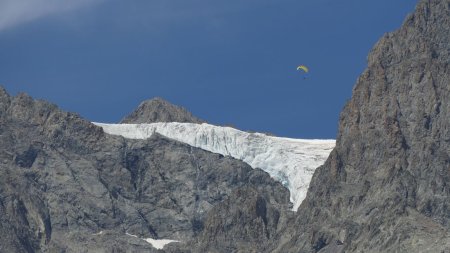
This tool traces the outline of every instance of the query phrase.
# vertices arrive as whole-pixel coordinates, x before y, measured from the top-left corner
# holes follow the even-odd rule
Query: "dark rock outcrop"
[[[74,114],[61,111],[56,106],[44,101],[34,100],[24,93],[12,98],[1,88],[0,97],[0,252],[157,252],[148,243],[125,233],[145,238],[180,240],[172,248],[180,248],[209,227],[208,217],[215,206],[225,201],[234,201],[229,197],[238,192],[244,192],[250,199],[259,198],[270,212],[271,205],[287,211],[290,207],[288,190],[261,170],[252,168],[243,162],[186,145],[156,134],[146,140],[130,140],[106,134],[98,127]],[[266,216],[265,221],[272,225],[277,222]]]
[[[272,193],[266,190],[271,188],[261,189],[256,189],[253,187],[249,186],[240,188],[233,192],[229,198],[215,206],[209,213],[205,222],[205,227],[201,234],[195,238],[195,240],[188,245],[190,250],[194,252],[240,252],[245,253],[252,252],[257,253],[266,251],[270,248],[270,244],[272,240],[281,228],[285,227],[294,213],[279,205],[277,201],[270,200],[273,198]]]
[[[167,122],[196,123],[203,123],[206,122],[194,116],[188,111],[184,108],[179,106],[174,105],[168,102],[161,98],[155,98],[153,99],[147,100],[141,103],[138,108],[129,115],[124,118],[120,123],[126,123],[133,124],[144,123]]]
[[[401,29],[385,35],[377,44],[368,57],[368,68],[360,77],[353,91],[353,95],[341,114],[336,147],[324,165],[317,169],[311,182],[307,197],[300,207],[296,219],[279,238],[272,250],[276,252],[450,252],[450,0],[421,0],[414,14],[407,17]]]

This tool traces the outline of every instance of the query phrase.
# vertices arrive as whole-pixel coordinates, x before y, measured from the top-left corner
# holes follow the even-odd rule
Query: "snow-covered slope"
[[[165,136],[209,151],[226,155],[239,159],[249,164],[254,168],[259,168],[269,173],[272,177],[281,182],[290,190],[292,203],[293,202],[295,211],[306,196],[308,186],[314,171],[318,166],[322,165],[335,145],[335,140],[314,140],[283,138],[270,136],[259,133],[250,133],[227,127],[221,127],[208,124],[180,123],[123,124],[113,124],[93,123],[102,127],[107,134],[120,135],[126,138],[137,139],[144,139],[148,138],[155,132]]]

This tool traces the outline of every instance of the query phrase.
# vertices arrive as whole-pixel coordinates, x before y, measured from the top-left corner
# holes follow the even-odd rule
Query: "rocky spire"
[[[0,118],[6,111],[9,106],[10,102],[10,97],[6,90],[0,84]]]
[[[137,109],[123,119],[120,123],[135,123],[133,124],[142,123],[167,122],[180,122],[199,123],[203,123],[204,121],[194,116],[188,111],[184,108],[179,106],[174,105],[163,99],[158,97],[142,102]]]
[[[360,77],[353,90],[353,95],[341,114],[337,145],[324,166],[317,169],[311,182],[307,197],[299,209],[296,223],[281,238],[291,238],[278,252],[450,252],[450,64],[450,0],[421,0],[414,14],[407,17],[400,30],[385,35],[376,45],[368,57],[368,67]]]

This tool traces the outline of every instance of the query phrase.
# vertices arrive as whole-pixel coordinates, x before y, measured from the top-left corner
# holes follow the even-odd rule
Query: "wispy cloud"
[[[50,15],[73,10],[92,4],[104,1],[102,0],[0,0],[0,31],[13,27],[17,25],[33,21],[40,18]]]

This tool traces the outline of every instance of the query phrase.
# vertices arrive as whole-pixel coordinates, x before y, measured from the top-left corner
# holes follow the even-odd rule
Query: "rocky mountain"
[[[296,212],[291,211],[289,191],[267,173],[232,157],[210,152],[166,137],[154,130],[149,138],[131,139],[108,134],[101,128],[72,113],[64,112],[48,102],[35,100],[24,94],[13,97],[0,87],[0,252],[165,252],[169,253],[208,252],[300,252],[304,253],[359,252],[450,252],[450,0],[419,0],[416,11],[407,18],[399,30],[387,34],[375,45],[368,58],[368,66],[355,85],[352,97],[341,113],[336,146],[324,164],[314,172],[306,197]],[[191,114],[144,103],[122,123],[153,123],[157,121],[200,123]],[[177,241],[158,249],[164,243],[161,239]],[[203,141],[206,147],[215,147],[200,137],[193,140]]]
[[[169,122],[182,122],[197,123],[201,123],[206,122],[194,116],[188,111],[184,108],[179,106],[174,105],[168,102],[161,98],[152,98],[154,99],[147,100],[141,103],[137,109],[123,119],[122,119],[120,123],[132,123],[136,124],[141,123]]]
[[[317,169],[311,181],[307,196],[297,212],[297,217],[279,238],[270,251],[277,252],[450,252],[450,0],[420,0],[413,14],[408,16],[399,30],[387,34],[375,45],[368,58],[368,67],[360,77],[353,90],[353,96],[341,113],[339,131],[335,148],[324,165]]]
[[[291,215],[288,190],[261,170],[252,168],[239,160],[205,151],[167,138],[157,134],[145,140],[131,140],[107,134],[100,128],[74,114],[61,111],[56,106],[44,101],[34,100],[24,93],[12,98],[1,87],[0,97],[0,252],[157,252],[156,248],[146,241],[165,239],[180,241],[172,247],[182,247],[212,224],[210,213],[220,204],[229,203],[234,212],[240,212],[233,196],[246,196],[243,200],[250,212],[247,217],[259,229],[271,232],[259,234],[253,230],[242,233],[242,246],[236,240],[235,247],[246,247],[245,236],[254,237],[262,241],[273,235]],[[241,223],[241,219],[236,219],[234,223]]]
[[[150,138],[154,133],[158,133],[169,138],[200,148],[244,161],[254,168],[259,168],[269,173],[271,177],[279,181],[290,190],[290,197],[295,211],[304,199],[312,176],[316,168],[323,164],[335,145],[335,140],[323,140],[297,139],[277,137],[259,133],[251,133],[228,127],[216,126],[204,123],[200,124],[188,123],[169,122],[167,123],[135,124],[112,124],[94,123],[101,126],[106,133],[117,135],[132,139],[143,139]]]

